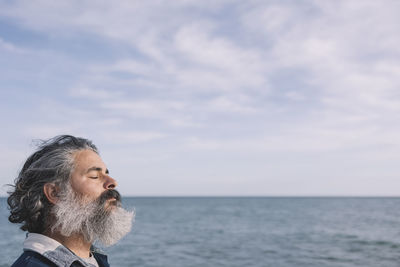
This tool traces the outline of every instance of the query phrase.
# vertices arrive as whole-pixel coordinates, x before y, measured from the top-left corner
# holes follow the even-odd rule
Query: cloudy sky
[[[95,142],[123,194],[134,196],[185,196],[236,195],[241,196],[400,195],[400,10],[400,1],[351,0],[267,1],[184,0],[180,1],[102,1],[0,0],[0,68],[1,130],[0,149],[1,185],[11,183],[26,157],[35,149],[32,139],[43,139],[66,133],[86,137]],[[7,187],[1,186],[1,194],[5,195]]]

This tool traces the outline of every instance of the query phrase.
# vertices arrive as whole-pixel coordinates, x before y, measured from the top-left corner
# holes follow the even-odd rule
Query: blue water
[[[106,249],[112,266],[272,266],[386,266],[400,266],[400,198],[124,198],[124,206],[135,207],[137,215],[133,231],[115,246]],[[7,211],[4,198],[1,198],[1,213],[0,266],[9,266],[21,252],[24,233],[7,221]]]

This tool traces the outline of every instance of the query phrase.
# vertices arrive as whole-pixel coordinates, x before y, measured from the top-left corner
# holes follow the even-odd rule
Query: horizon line
[[[122,195],[122,198],[400,198],[400,195]],[[7,198],[7,195],[0,195],[0,198]]]

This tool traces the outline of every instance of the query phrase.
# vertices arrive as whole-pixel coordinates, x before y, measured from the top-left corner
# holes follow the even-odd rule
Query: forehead
[[[83,151],[79,151],[74,155],[74,159],[75,171],[84,171],[92,167],[96,167],[105,168],[106,167],[100,156],[96,153],[91,150],[81,150]]]

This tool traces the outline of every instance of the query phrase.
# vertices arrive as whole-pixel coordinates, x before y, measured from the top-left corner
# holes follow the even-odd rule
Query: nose
[[[109,176],[106,176],[105,179],[104,188],[107,189],[114,189],[117,185],[117,184],[116,180]]]

